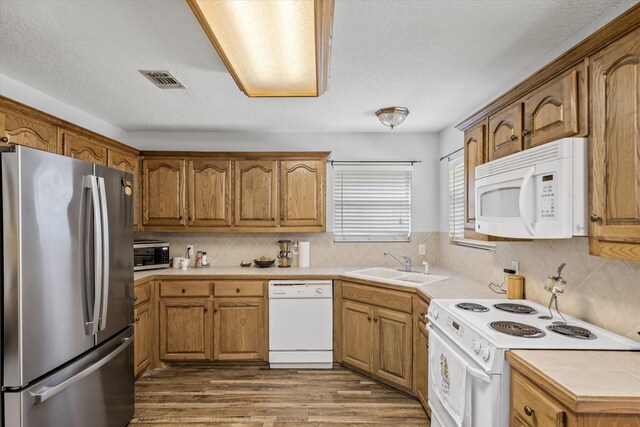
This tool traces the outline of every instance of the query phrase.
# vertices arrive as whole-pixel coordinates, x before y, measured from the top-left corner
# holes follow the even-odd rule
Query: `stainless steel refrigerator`
[[[2,282],[1,351],[3,425],[12,427],[51,426],[125,426],[130,420],[134,412],[133,321],[133,255],[131,174],[83,161],[24,147],[17,146],[0,151],[2,206],[1,278]]]

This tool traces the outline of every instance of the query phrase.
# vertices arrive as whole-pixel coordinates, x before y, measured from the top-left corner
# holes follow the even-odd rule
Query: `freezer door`
[[[133,176],[129,173],[101,166],[95,164],[95,173],[99,180],[100,192],[105,220],[105,257],[103,262],[105,270],[102,292],[102,302],[100,312],[100,322],[98,334],[98,342],[102,342],[133,323],[133,231],[133,193],[127,190],[127,185],[133,185]]]
[[[5,392],[3,396],[5,408],[5,426],[26,427],[68,427],[81,426],[104,427],[123,427],[130,421],[134,413],[133,338],[133,330],[131,326],[122,333],[113,338],[65,368],[19,392]]]
[[[92,174],[93,164],[25,147],[17,147],[15,152],[1,154],[2,196],[2,275],[3,385],[11,387],[22,386],[91,349],[95,343],[95,336],[87,332],[93,298],[90,281],[91,253],[86,253],[88,232],[84,225],[90,225],[90,192],[84,185],[85,177]]]

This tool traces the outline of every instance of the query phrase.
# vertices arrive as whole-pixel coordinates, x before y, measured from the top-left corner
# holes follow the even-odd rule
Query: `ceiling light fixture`
[[[403,123],[409,113],[408,109],[404,107],[386,107],[378,110],[375,114],[384,125],[389,127],[392,129],[397,126]]]
[[[239,88],[249,97],[298,97],[319,96],[327,89],[333,17],[334,0],[299,0],[293,1],[271,0],[186,0]]]

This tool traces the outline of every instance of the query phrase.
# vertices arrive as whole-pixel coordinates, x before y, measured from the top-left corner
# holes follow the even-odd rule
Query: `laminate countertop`
[[[386,283],[382,280],[365,280],[355,277],[350,277],[349,272],[369,268],[365,266],[313,266],[306,268],[293,267],[287,268],[272,267],[268,268],[246,267],[213,267],[206,268],[171,269],[173,268],[134,272],[134,281],[138,282],[155,279],[185,279],[189,280],[230,279],[260,279],[264,280],[275,279],[337,279],[357,281],[372,285],[407,291],[420,293],[429,301],[434,298],[472,298],[476,299],[491,298],[505,298],[505,294],[497,294],[489,289],[488,285],[460,276],[453,274],[449,271],[436,267],[431,268],[431,273],[435,275],[450,276],[444,280],[419,286]]]

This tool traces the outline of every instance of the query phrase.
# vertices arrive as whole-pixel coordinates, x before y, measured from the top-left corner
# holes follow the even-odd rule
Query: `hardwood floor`
[[[231,426],[290,426],[313,425],[347,426],[360,424],[386,426],[418,426],[429,427],[429,420],[418,401],[358,374],[342,368],[331,370],[270,370],[265,367],[172,367],[162,370],[156,370],[141,377],[136,383],[136,412],[130,426],[186,426],[190,427],[218,425]]]

